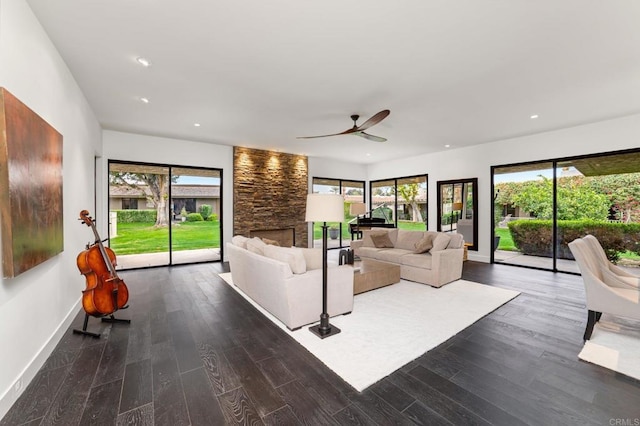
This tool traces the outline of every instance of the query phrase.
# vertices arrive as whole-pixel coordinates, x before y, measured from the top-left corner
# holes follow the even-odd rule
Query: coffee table
[[[385,286],[396,283],[400,281],[400,265],[369,259],[363,259],[354,263],[354,295]]]

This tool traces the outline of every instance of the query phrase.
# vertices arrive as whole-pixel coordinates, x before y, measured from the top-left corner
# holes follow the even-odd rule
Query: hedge
[[[589,234],[595,236],[604,248],[608,258],[613,262],[617,262],[621,253],[628,251],[640,254],[640,223],[614,223],[590,220],[559,220],[557,226],[559,245],[557,255],[559,259],[574,259],[568,246],[569,242]],[[552,220],[517,220],[507,223],[516,248],[524,254],[547,257],[552,257]]]
[[[186,217],[186,221],[189,222],[202,221],[204,220],[201,214],[199,213],[188,213]]]
[[[150,222],[154,223],[156,222],[157,212],[156,210],[140,210],[128,209],[126,210],[114,210],[117,214],[117,219],[118,223]]]

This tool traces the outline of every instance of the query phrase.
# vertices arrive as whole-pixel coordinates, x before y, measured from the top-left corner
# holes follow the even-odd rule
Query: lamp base
[[[327,327],[329,328],[324,328],[320,325],[310,326],[309,329],[310,331],[319,337],[323,339],[330,336],[335,335],[341,332],[341,330],[335,326],[331,325]]]
[[[341,331],[340,329],[334,326],[330,325],[329,320],[329,315],[326,313],[322,313],[320,316],[320,324],[313,326],[309,327],[310,331],[319,337],[323,339],[330,336],[340,333]]]

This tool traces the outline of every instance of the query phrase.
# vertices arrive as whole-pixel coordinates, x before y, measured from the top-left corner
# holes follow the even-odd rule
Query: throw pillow
[[[375,245],[373,242],[372,237],[375,235],[380,235],[388,233],[385,231],[377,231],[365,230],[363,233],[362,243],[362,247],[375,247]]]
[[[266,238],[262,238],[262,240],[265,244],[269,245],[280,246],[279,242],[278,241]]]
[[[438,251],[445,250],[447,247],[451,238],[450,236],[444,233],[438,233],[433,240],[433,246],[431,250],[432,252],[434,251]]]
[[[236,246],[240,247],[244,249],[247,249],[247,241],[250,239],[246,237],[241,235],[237,235],[232,237],[232,244]]]
[[[267,244],[263,242],[260,238],[256,237],[249,239],[246,243],[248,252],[249,251],[260,255],[264,255],[264,247],[268,245]]]
[[[638,289],[640,278],[620,276],[614,273],[606,266],[602,266],[601,269],[603,280],[605,284],[611,287],[621,288],[628,289]]]
[[[378,248],[392,248],[394,247],[387,233],[385,231],[384,233],[374,234],[371,235],[371,238],[375,247]]]
[[[433,248],[433,235],[431,234],[425,234],[425,236],[419,241],[415,244],[415,248],[414,253],[425,253]]]
[[[302,274],[306,272],[306,265],[305,258],[301,250],[297,248],[288,248],[271,245],[265,245],[264,252],[265,256],[288,264],[294,274]]]

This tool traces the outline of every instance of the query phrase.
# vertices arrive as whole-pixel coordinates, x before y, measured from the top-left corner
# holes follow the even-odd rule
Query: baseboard
[[[6,389],[0,398],[0,420],[4,417],[9,410],[22,394],[51,354],[71,324],[73,320],[81,308],[81,298],[76,302],[72,307],[64,319],[60,324],[52,335],[21,373],[19,373],[9,389]]]

